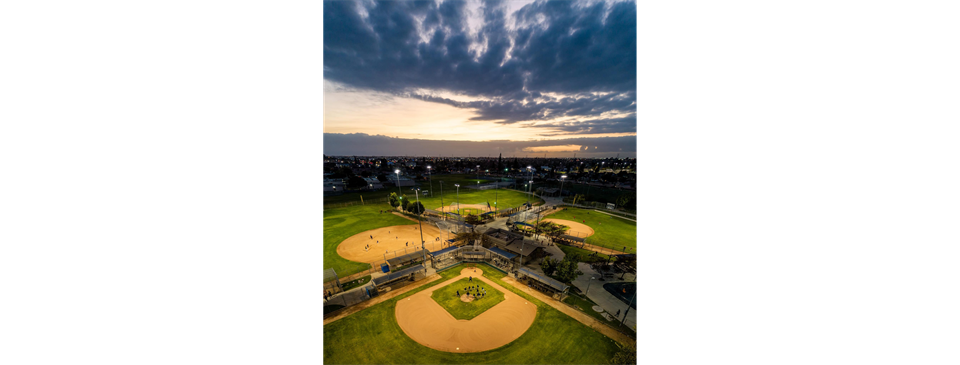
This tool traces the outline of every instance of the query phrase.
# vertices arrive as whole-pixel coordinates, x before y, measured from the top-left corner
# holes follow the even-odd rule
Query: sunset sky
[[[324,152],[329,155],[494,155],[530,155],[601,157],[609,156],[636,157],[636,9],[633,1],[470,1],[450,0],[442,1],[324,1]]]

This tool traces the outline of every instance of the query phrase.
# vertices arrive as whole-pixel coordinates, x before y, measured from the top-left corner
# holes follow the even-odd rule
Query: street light
[[[592,277],[591,277],[589,282],[588,280],[588,287],[585,293],[586,296],[589,292],[590,285],[595,278],[596,277]]]

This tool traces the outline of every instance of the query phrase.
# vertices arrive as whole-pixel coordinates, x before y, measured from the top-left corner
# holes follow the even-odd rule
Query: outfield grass
[[[504,300],[503,293],[484,283],[477,281],[471,281],[465,278],[451,284],[445,287],[438,289],[431,294],[431,298],[435,301],[455,318],[461,320],[470,320]],[[464,288],[472,285],[478,285],[486,290],[486,294],[481,298],[477,297],[474,301],[468,303],[461,300],[457,293],[465,294]]]
[[[459,201],[461,205],[470,204],[480,204],[485,205],[488,203],[496,209],[508,209],[516,207],[527,202],[528,195],[518,191],[502,189],[496,189],[482,190],[468,189],[461,187],[459,190]],[[442,202],[439,188],[435,181],[435,187],[436,195],[429,197],[420,197],[420,201],[428,209],[435,209],[441,206],[447,206],[456,205],[457,201],[456,189],[452,185],[448,186],[444,183]],[[540,198],[534,197],[531,203],[538,202],[542,202]]]
[[[336,251],[337,246],[345,239],[356,234],[372,229],[397,225],[412,225],[417,223],[390,213],[379,214],[379,210],[391,210],[390,204],[369,204],[324,210],[323,244],[324,248],[323,269],[334,268],[341,278],[370,268],[370,264],[351,261],[339,256]]]
[[[476,353],[459,354],[433,350],[412,340],[403,333],[396,321],[394,314],[396,302],[427,288],[459,275],[462,268],[474,265],[461,265],[440,273],[442,278],[387,301],[373,306],[324,326],[324,362],[330,364],[444,364],[459,363],[482,364],[606,364],[619,349],[615,341],[500,280],[505,275],[485,265],[478,265],[484,269],[484,276],[531,302],[537,306],[537,317],[529,329],[518,339],[502,347],[493,350]]]
[[[546,216],[547,219],[563,219],[580,222],[592,228],[596,233],[586,239],[586,243],[611,248],[615,250],[622,250],[625,245],[628,253],[636,253],[637,243],[636,231],[637,227],[635,222],[604,214],[591,210],[576,208],[566,208],[563,210]]]

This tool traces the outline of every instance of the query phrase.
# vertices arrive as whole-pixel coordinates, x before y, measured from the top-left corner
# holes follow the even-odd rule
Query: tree
[[[425,210],[423,205],[420,202],[416,201],[411,201],[405,208],[405,210],[413,213],[418,215],[422,214]]]
[[[542,259],[540,264],[541,268],[546,275],[551,276],[556,272],[557,268],[558,260],[548,257]]]
[[[619,343],[616,344],[620,347],[618,351],[610,361],[611,364],[618,365],[633,364],[637,364],[637,360],[636,357],[637,353],[636,344],[632,343],[629,345],[622,345]]]
[[[388,180],[388,179],[385,174],[379,174],[375,177],[381,182],[387,182]]]
[[[353,175],[348,178],[347,184],[347,188],[352,189],[358,189],[367,186],[367,182],[362,178],[358,176],[354,175]]]
[[[563,258],[557,266],[557,270],[555,278],[563,282],[568,283],[576,279],[578,275],[579,276],[584,274],[577,267],[577,261],[575,257],[568,256]]]
[[[454,239],[455,242],[461,245],[472,244],[478,240],[482,243],[487,242],[487,237],[482,233],[471,230],[457,233]]]
[[[400,206],[402,200],[398,197],[397,193],[391,193],[389,197],[389,203],[392,207],[396,208]]]
[[[368,178],[372,176],[372,173],[369,171],[368,171],[364,170],[366,171],[361,172],[360,176],[365,177],[363,178]]]
[[[623,208],[637,210],[637,193],[627,193],[629,194],[624,194],[617,198],[617,206]]]

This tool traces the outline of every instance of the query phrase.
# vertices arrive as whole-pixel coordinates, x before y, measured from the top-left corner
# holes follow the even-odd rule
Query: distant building
[[[369,177],[367,178],[363,178],[367,183],[367,189],[375,190],[377,189],[381,189],[383,188],[383,184],[377,178]]]

